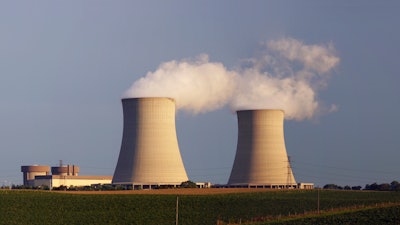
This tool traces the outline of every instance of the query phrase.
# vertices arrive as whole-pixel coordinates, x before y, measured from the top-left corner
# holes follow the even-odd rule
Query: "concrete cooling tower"
[[[124,121],[122,142],[119,156],[112,182],[114,184],[130,184],[136,186],[147,185],[151,186],[156,185],[179,185],[188,179],[180,153],[176,132],[175,119],[175,101],[170,98],[129,98],[127,99],[122,99]]]
[[[237,111],[238,121],[238,138],[236,155],[230,177],[228,182],[228,186],[247,187],[282,188],[295,188],[297,185],[291,169],[285,146],[283,123],[284,121],[284,112],[281,110],[245,110],[241,111]]]

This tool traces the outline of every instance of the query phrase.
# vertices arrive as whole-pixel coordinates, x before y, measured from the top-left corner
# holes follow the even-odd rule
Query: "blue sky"
[[[0,152],[0,185],[11,183],[22,184],[21,165],[40,164],[57,165],[59,160],[80,166],[82,175],[112,175],[117,161],[122,135],[122,115],[121,96],[136,80],[157,69],[162,62],[196,57],[201,54],[207,54],[211,62],[221,62],[227,69],[235,68],[242,60],[253,57],[260,51],[262,43],[283,38],[292,38],[309,45],[332,44],[341,63],[333,69],[327,86],[318,92],[318,100],[325,105],[336,104],[339,110],[302,121],[285,120],[285,134],[287,151],[291,158],[295,178],[300,182],[312,182],[320,186],[329,183],[344,185],[361,185],[399,180],[400,159],[400,105],[399,72],[400,32],[398,28],[400,3],[395,1],[175,1],[0,1]],[[189,178],[195,181],[227,182],[233,162],[236,149],[237,127],[235,116],[227,106],[218,110],[194,115],[180,110],[177,115],[177,130],[180,149]]]

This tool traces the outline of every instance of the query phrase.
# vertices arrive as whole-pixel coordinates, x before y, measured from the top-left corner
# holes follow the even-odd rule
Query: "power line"
[[[323,165],[312,163],[306,162],[302,162],[296,161],[295,165],[296,164],[299,164],[309,166],[316,167],[320,169],[323,168],[327,168],[339,170],[349,171],[356,172],[369,173],[388,174],[397,175],[400,173],[391,171],[373,170],[369,170],[353,168],[345,167],[340,167],[328,165]],[[301,168],[303,168],[302,166]]]

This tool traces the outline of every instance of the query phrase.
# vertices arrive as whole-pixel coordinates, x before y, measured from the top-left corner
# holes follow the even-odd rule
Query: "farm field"
[[[325,212],[319,215],[307,215],[297,216],[279,219],[271,221],[250,223],[245,223],[248,225],[303,225],[326,224],[335,224],[368,225],[368,224],[373,225],[380,224],[391,225],[396,225],[400,224],[400,204],[389,204],[387,205],[381,205],[358,209],[339,210],[332,212]]]
[[[282,217],[316,211],[318,202],[317,198],[318,194],[316,190],[285,190],[247,189],[172,189],[166,190],[117,191],[107,192],[42,191],[0,190],[0,224],[109,224],[175,224],[177,196],[179,204],[179,224],[217,224],[217,221],[236,223],[250,221],[255,218],[268,216],[273,217]],[[327,211],[338,208],[353,207],[363,208],[381,203],[400,203],[400,193],[396,192],[339,191],[333,191],[321,190],[319,194],[320,198],[320,211]],[[374,211],[367,213],[373,215]],[[393,210],[399,210],[396,206]]]

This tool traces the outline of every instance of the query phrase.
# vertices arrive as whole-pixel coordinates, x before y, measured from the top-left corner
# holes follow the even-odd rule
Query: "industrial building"
[[[115,170],[112,182],[114,184],[133,185],[134,188],[149,188],[162,186],[171,187],[176,187],[188,179],[181,156],[177,138],[175,120],[175,99],[159,97],[150,97],[148,98],[132,98],[122,99],[123,113],[123,136],[118,161]]]
[[[284,114],[283,110],[243,110],[237,111],[238,127],[238,136],[236,154],[227,186],[232,187],[243,187],[266,188],[299,188],[295,180],[287,154],[285,145],[283,124],[284,120]]]
[[[46,165],[31,165],[29,166],[21,166],[21,171],[23,174],[23,185],[26,186],[34,186],[34,181],[36,176],[46,176],[50,174],[50,166]]]
[[[24,186],[34,187],[38,187],[45,186],[50,188],[50,189],[62,186],[68,187],[73,186],[89,186],[93,184],[111,184],[112,176],[77,176],[80,170],[78,166],[74,165],[63,165],[60,162],[60,166],[51,167],[51,175],[50,172],[50,166],[44,165],[37,165],[21,166],[21,172],[23,172],[23,182]]]

